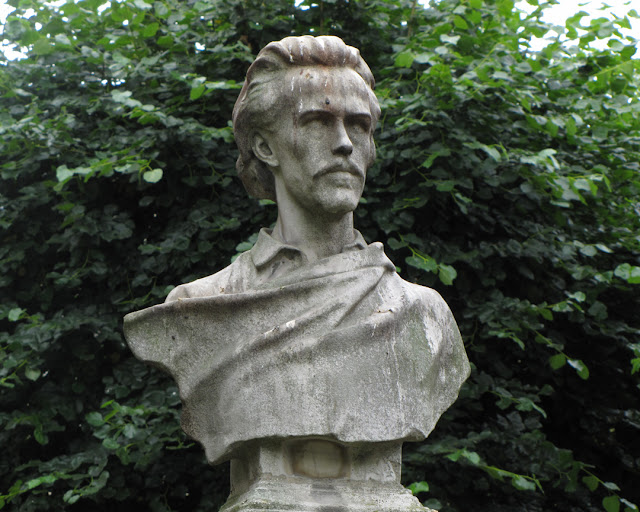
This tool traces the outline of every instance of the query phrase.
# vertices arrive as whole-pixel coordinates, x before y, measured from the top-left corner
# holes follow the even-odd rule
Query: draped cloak
[[[211,295],[179,299],[129,314],[124,319],[125,336],[136,357],[169,372],[178,384],[183,406],[181,421],[184,431],[204,446],[209,463],[217,464],[233,457],[239,447],[252,440],[318,436],[345,442],[419,441],[429,435],[441,414],[456,400],[460,386],[469,374],[469,365],[455,320],[449,308],[436,291],[401,280],[379,242],[360,249],[341,253],[295,268],[289,272],[236,293],[211,287]],[[251,265],[252,249],[214,277],[245,272]]]

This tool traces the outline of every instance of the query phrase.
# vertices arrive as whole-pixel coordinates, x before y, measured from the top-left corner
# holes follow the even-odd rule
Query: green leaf
[[[437,262],[432,258],[427,256],[423,257],[421,256],[413,255],[405,259],[406,263],[416,268],[424,270],[428,272],[434,272],[438,267]]]
[[[567,359],[568,364],[575,369],[578,375],[581,379],[586,380],[589,378],[589,371],[587,367],[582,360],[576,359]]]
[[[64,495],[63,496],[63,502],[71,504],[75,503],[80,499],[81,495],[81,494],[76,493],[78,492],[74,489],[69,489],[71,490],[66,491]]]
[[[514,488],[521,490],[535,491],[536,487],[535,482],[521,475],[516,475],[512,478],[511,482]]]
[[[606,497],[602,500],[602,504],[606,511],[607,512],[619,512],[620,508],[620,504],[619,497],[615,495],[610,496]]]
[[[54,48],[49,39],[45,38],[42,38],[35,41],[32,52],[37,55],[47,55],[53,52]]]
[[[465,19],[458,15],[455,15],[453,19],[454,25],[458,28],[463,30],[467,30],[468,29],[468,25]]]
[[[387,239],[387,244],[391,249],[396,250],[403,248],[407,246],[407,243],[403,241],[398,240],[395,238],[391,237]]]
[[[155,168],[155,169],[150,170],[143,173],[143,177],[144,181],[151,183],[155,183],[159,182],[162,178],[163,174],[163,170],[159,168]]]
[[[34,430],[34,437],[37,442],[41,445],[45,445],[48,443],[48,439],[46,435],[44,433],[41,426],[37,426]]]
[[[623,263],[617,267],[614,271],[614,275],[626,281],[631,284],[636,284],[640,283],[640,266],[633,266],[627,263]]]
[[[145,37],[154,37],[157,32],[160,26],[159,23],[155,22],[145,26],[142,32],[142,36]]]
[[[481,459],[478,453],[470,451],[464,450],[463,453],[464,457],[472,464],[477,466],[481,463]]]
[[[14,308],[9,311],[8,316],[8,320],[12,322],[15,322],[19,320],[21,316],[25,311],[24,309],[20,308]]]
[[[440,148],[432,152],[429,156],[421,165],[427,169],[431,167],[436,159],[441,156],[450,156],[451,153],[450,149],[445,147],[446,148]]]
[[[56,482],[59,478],[54,474],[47,474],[31,480],[26,483],[27,489],[32,489],[37,487],[43,484],[50,484]]]
[[[481,458],[476,452],[472,452],[465,449],[461,449],[447,455],[446,456],[450,461],[457,462],[461,458],[465,459],[473,465],[477,466],[481,464]]]
[[[172,46],[174,43],[174,39],[172,35],[171,35],[166,34],[161,36],[157,39],[157,43],[159,46],[166,47]]]
[[[205,92],[206,88],[205,84],[201,84],[192,88],[190,91],[190,99],[193,100],[197,100]]]
[[[146,10],[151,9],[152,5],[148,3],[143,0],[134,0],[133,4],[138,8],[144,10]]]
[[[455,187],[456,182],[452,180],[444,180],[446,181],[439,182],[436,186],[436,190],[440,192],[448,192],[452,191]]]
[[[439,278],[443,284],[447,285],[451,285],[457,276],[457,271],[451,266],[443,264],[439,264]]]
[[[91,425],[97,427],[103,425],[105,422],[102,415],[99,412],[96,411],[89,413],[85,416],[86,421]]]
[[[123,430],[123,434],[127,439],[131,439],[135,436],[137,432],[137,428],[133,424],[129,423],[130,424],[125,425]]]
[[[479,149],[483,151],[495,161],[500,162],[502,158],[499,151],[493,146],[489,146],[485,144],[481,143],[477,141],[470,143],[465,143],[465,146],[474,149]]]
[[[586,296],[584,292],[580,291],[568,294],[568,297],[580,303],[585,301],[586,300]]]
[[[108,437],[103,440],[102,445],[107,449],[112,451],[117,449],[120,448],[120,444],[115,440],[109,437]]]
[[[553,319],[553,315],[551,311],[545,307],[540,307],[537,311],[545,320],[552,321]]]
[[[566,364],[567,360],[566,356],[563,354],[557,354],[555,355],[550,357],[549,359],[549,363],[552,369],[556,370],[562,367]]]
[[[504,16],[508,16],[512,13],[514,6],[514,1],[512,0],[499,0],[498,4],[499,12]]]
[[[59,182],[63,182],[67,180],[72,177],[74,173],[68,169],[66,165],[62,165],[57,168],[56,173],[56,177]]]
[[[41,373],[40,369],[36,368],[32,368],[30,367],[25,370],[25,377],[31,381],[35,381],[40,377]]]
[[[599,483],[599,479],[592,475],[588,475],[590,476],[583,477],[582,480],[589,490],[593,492],[597,489]]]
[[[451,36],[445,34],[441,34],[440,36],[440,40],[444,43],[448,43],[454,45],[456,45],[460,39],[461,35]]]
[[[406,51],[405,52],[399,53],[396,57],[394,63],[396,67],[410,68],[414,60],[415,56],[413,53]]]
[[[429,486],[427,482],[426,481],[423,481],[419,482],[415,482],[409,485],[408,488],[412,493],[414,496],[421,492],[428,492],[429,490]]]

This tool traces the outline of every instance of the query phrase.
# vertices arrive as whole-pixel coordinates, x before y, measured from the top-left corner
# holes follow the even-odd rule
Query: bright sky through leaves
[[[610,19],[624,17],[628,11],[633,8],[634,0],[610,0],[606,2],[598,1],[562,0],[558,4],[546,9],[543,20],[563,26],[567,18],[581,11],[588,12],[590,16],[583,18],[582,25],[588,24],[591,18],[606,17]],[[630,18],[632,29],[622,31],[624,35],[640,40],[640,20],[636,18]],[[4,40],[0,42],[0,48],[10,60],[25,56],[21,52],[5,47],[8,41]],[[4,24],[7,16],[13,9],[6,5],[6,0],[0,0],[0,24]],[[515,5],[520,9],[527,12],[531,12],[536,8],[521,0]],[[545,46],[544,39],[532,41],[532,49],[539,49]],[[607,43],[597,40],[596,45],[603,46]],[[426,0],[421,0],[420,3],[426,3]],[[0,34],[3,32],[0,26]]]

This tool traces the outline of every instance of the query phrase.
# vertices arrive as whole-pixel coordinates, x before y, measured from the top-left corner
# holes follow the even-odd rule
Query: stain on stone
[[[314,482],[311,486],[311,492],[310,494],[313,502],[318,504],[316,511],[319,512],[348,512],[348,507],[339,492],[332,483],[326,482]]]

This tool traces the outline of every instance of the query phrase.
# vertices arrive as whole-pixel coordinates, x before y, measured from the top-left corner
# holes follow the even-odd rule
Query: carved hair
[[[304,67],[321,66],[353,69],[364,81],[367,87],[372,122],[370,135],[372,152],[369,165],[375,160],[375,146],[373,142],[373,132],[381,111],[376,97],[373,91],[375,80],[367,64],[362,58],[358,49],[346,45],[340,38],[333,36],[302,36],[298,37],[287,37],[278,42],[271,42],[260,51],[256,59],[248,69],[245,82],[233,109],[233,128],[240,155],[237,161],[237,171],[248,193],[255,198],[276,200],[274,177],[266,165],[253,154],[251,140],[257,129],[266,129],[274,124],[281,115],[277,108],[284,83],[282,74],[293,67]]]

